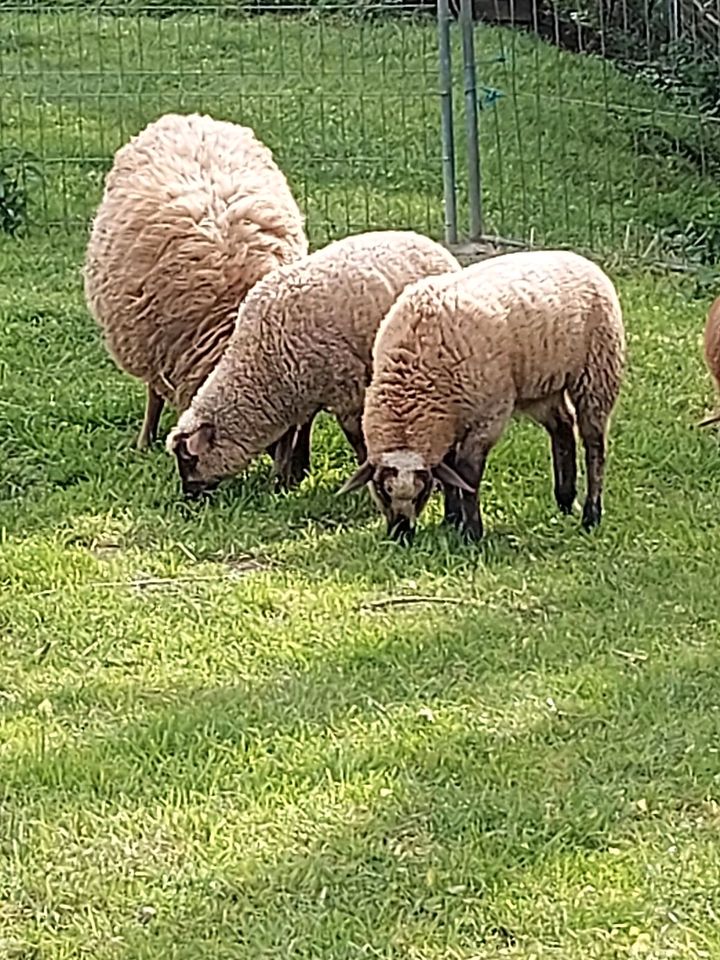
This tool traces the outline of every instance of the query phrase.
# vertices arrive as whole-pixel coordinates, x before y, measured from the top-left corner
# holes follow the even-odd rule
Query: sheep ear
[[[209,450],[213,443],[215,431],[214,426],[210,423],[205,423],[201,424],[198,428],[191,433],[184,436],[181,440],[184,444],[185,448],[190,456],[201,456]]]
[[[434,477],[447,486],[451,486],[456,487],[469,493],[475,493],[474,489],[453,470],[446,462],[441,462],[431,470]]]
[[[703,420],[696,425],[699,427],[703,427],[710,426],[715,424],[720,423],[720,413],[717,413]]]
[[[348,479],[338,491],[338,496],[357,489],[367,484],[372,477],[374,470],[373,466],[367,459],[358,469],[353,476]]]

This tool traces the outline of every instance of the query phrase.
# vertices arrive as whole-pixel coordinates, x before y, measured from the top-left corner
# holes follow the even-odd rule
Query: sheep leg
[[[275,461],[276,452],[279,446],[280,440],[273,442],[266,447],[266,453]]]
[[[276,489],[286,489],[292,448],[297,428],[293,424],[279,439],[268,445],[266,452],[273,458],[273,464],[274,482]]]
[[[550,436],[552,453],[554,481],[554,493],[557,504],[562,513],[570,515],[577,493],[577,455],[574,428],[574,419],[563,394],[556,401],[541,411],[535,411],[535,417],[545,428]]]
[[[291,485],[297,485],[310,473],[311,459],[311,439],[314,419],[314,415],[297,427],[293,444],[289,476]]]
[[[551,438],[554,478],[554,493],[557,505],[562,513],[567,515],[571,514],[577,493],[577,468],[575,435],[572,422],[568,423],[558,423],[557,428],[551,432]]]
[[[470,541],[481,541],[484,532],[479,502],[479,490],[490,447],[484,445],[471,453],[464,450],[452,451],[444,458],[462,478],[475,489],[476,494],[454,488],[444,487],[445,505],[445,522],[455,527]]]
[[[606,435],[609,416],[607,405],[584,389],[574,400],[576,406],[579,432],[584,444],[587,481],[587,492],[582,515],[582,525],[585,530],[589,530],[599,525],[602,517],[602,496],[606,448]]]
[[[583,509],[582,525],[585,530],[589,530],[600,524],[602,516],[602,492],[606,449],[605,434],[604,429],[590,428],[586,425],[580,427],[585,449],[587,480],[587,494]]]
[[[444,512],[443,523],[458,530],[462,524],[462,492],[456,487],[445,485],[443,489],[444,503]],[[457,461],[455,450],[450,450],[443,460],[457,472]]]
[[[146,450],[156,441],[157,437],[160,417],[165,403],[164,399],[156,393],[148,383],[147,387],[146,404],[143,424],[136,443],[137,450]]]
[[[291,489],[299,485],[310,472],[311,448],[311,438],[314,415],[305,422],[290,428],[272,446],[272,455],[275,463],[276,485],[279,489]]]
[[[362,413],[358,413],[338,418],[341,428],[347,440],[353,449],[357,458],[358,464],[363,464],[367,457],[367,453],[362,426]]]

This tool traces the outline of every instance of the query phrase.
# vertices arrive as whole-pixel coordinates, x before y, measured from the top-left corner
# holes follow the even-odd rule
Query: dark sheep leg
[[[554,480],[554,493],[557,504],[562,513],[570,515],[577,493],[577,456],[573,417],[563,397],[559,405],[552,409],[544,425],[550,436],[552,453]]]
[[[367,452],[362,429],[362,414],[355,414],[338,418],[342,430],[347,440],[353,449],[359,464],[363,464],[367,457]]]
[[[142,427],[136,443],[137,449],[142,451],[147,449],[156,441],[157,437],[160,417],[165,403],[164,399],[155,392],[149,384],[147,386],[146,405],[144,419]]]
[[[454,528],[460,529],[463,515],[462,508],[462,491],[456,487],[448,485],[443,485],[444,505],[444,512],[443,523]],[[457,472],[457,462],[454,448],[444,457],[444,461]]]
[[[587,478],[587,494],[583,509],[582,525],[585,530],[589,530],[599,525],[602,518],[602,493],[605,459],[605,436],[603,430],[587,430],[582,433],[585,451]]]
[[[482,539],[484,532],[479,500],[480,487],[489,451],[486,445],[472,452],[462,450],[446,455],[446,461],[476,492],[472,493],[444,484],[445,504],[445,521],[459,530],[469,541],[477,542]]]
[[[587,482],[587,492],[582,515],[582,527],[588,531],[600,525],[602,517],[602,498],[606,452],[606,436],[612,402],[617,394],[617,378],[612,382],[607,376],[604,390],[590,390],[585,376],[576,387],[572,398],[577,411],[578,429],[584,445]]]
[[[299,485],[310,472],[311,450],[311,438],[314,415],[305,422],[290,428],[273,444],[268,449],[274,459],[276,479],[276,487],[288,490]]]

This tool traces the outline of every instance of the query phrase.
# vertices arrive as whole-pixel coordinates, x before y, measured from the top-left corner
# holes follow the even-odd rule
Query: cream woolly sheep
[[[154,441],[165,401],[182,411],[218,361],[232,331],[238,307],[249,289],[268,271],[305,255],[308,249],[300,211],[269,149],[255,138],[252,129],[200,115],[166,114],[148,126],[117,151],[91,231],[84,270],[85,292],[90,309],[103,330],[109,350],[120,368],[147,384],[146,414],[137,445],[142,449]]]
[[[716,384],[718,391],[720,391],[720,297],[714,301],[709,311],[704,332],[704,355],[708,369]],[[717,413],[701,421],[700,426],[708,426],[720,422],[720,413]]]
[[[361,422],[364,394],[371,370],[371,348],[379,324],[405,286],[423,277],[461,269],[455,258],[436,242],[411,231],[383,231],[358,234],[332,243],[304,259],[271,272],[251,290],[240,309],[236,328],[223,356],[169,436],[166,447],[176,456],[184,491],[191,495],[246,467],[254,457],[296,425],[302,425],[305,464],[309,461],[309,438],[313,417],[323,408],[334,414],[361,461],[365,456]],[[296,472],[285,480],[289,484],[302,479]]]
[[[487,457],[515,412],[530,416],[546,428],[551,437],[556,500],[562,512],[570,513],[576,494],[576,454],[573,416],[565,393],[573,403],[586,453],[588,488],[582,522],[586,530],[599,523],[607,425],[619,391],[624,366],[625,340],[620,306],[613,284],[595,264],[571,252],[548,251],[515,253],[487,260],[453,275],[428,279],[406,288],[379,329],[374,348],[373,376],[366,398],[363,426],[368,453],[367,460],[343,488],[344,492],[369,483],[371,493],[388,520],[388,534],[395,539],[411,539],[416,520],[431,493],[434,478],[445,486],[445,520],[476,540],[483,536],[477,496]]]

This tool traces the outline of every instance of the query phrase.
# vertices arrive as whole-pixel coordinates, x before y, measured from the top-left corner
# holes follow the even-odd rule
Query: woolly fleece
[[[183,440],[196,459],[191,479],[207,482],[243,470],[253,458],[294,425],[307,422],[322,408],[335,414],[359,457],[364,457],[361,422],[364,393],[371,371],[371,348],[379,324],[406,285],[429,275],[461,270],[455,258],[439,244],[412,231],[377,231],[352,236],[332,243],[300,261],[273,271],[254,287],[240,309],[236,328],[222,359],[192,401],[168,439],[168,450],[176,453]]]
[[[714,301],[709,311],[704,333],[704,354],[708,369],[715,381],[720,392],[720,297]]]
[[[84,268],[84,284],[89,307],[104,332],[106,343],[119,367],[144,382],[160,397],[181,411],[216,364],[233,329],[237,308],[249,289],[268,271],[305,255],[308,249],[301,215],[284,176],[275,163],[270,150],[255,138],[252,129],[206,116],[167,114],[151,124],[117,151],[92,228]]]
[[[597,266],[577,254],[561,251],[539,251],[505,254],[468,267],[458,274],[428,279],[407,287],[380,327],[374,348],[373,380],[367,394],[363,424],[370,462],[380,462],[382,455],[398,451],[413,451],[428,468],[438,465],[450,448],[472,430],[480,431],[491,445],[498,440],[515,409],[531,408],[536,403],[565,389],[597,396],[598,418],[610,413],[617,395],[624,365],[625,343],[620,306],[612,282]]]

